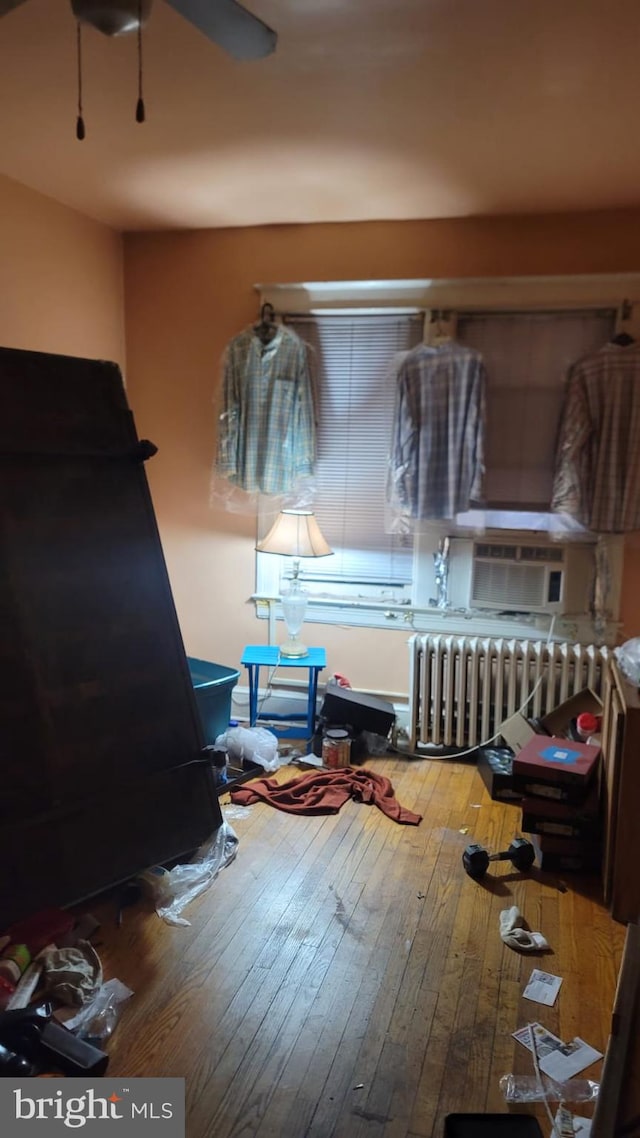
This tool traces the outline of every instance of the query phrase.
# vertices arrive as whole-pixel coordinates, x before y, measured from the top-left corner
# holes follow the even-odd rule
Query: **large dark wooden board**
[[[140,444],[117,365],[0,348],[0,699],[0,848],[3,867],[29,866],[25,874],[0,886],[0,924],[17,918],[48,899],[65,905],[114,883],[150,863],[168,860],[195,846],[222,822],[211,770],[202,759],[202,731],[144,468],[144,456],[152,449]],[[131,802],[145,815],[136,834]],[[99,825],[101,801],[105,824]]]

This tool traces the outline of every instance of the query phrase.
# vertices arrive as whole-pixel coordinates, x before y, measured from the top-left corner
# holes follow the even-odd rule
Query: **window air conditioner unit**
[[[449,583],[449,599],[453,608],[498,610],[503,612],[580,613],[587,611],[593,572],[593,544],[563,545],[536,541],[472,540],[454,538],[451,542]]]

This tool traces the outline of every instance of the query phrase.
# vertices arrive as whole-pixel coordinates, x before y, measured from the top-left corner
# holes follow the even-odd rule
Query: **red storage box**
[[[600,748],[593,745],[536,734],[513,759],[513,777],[514,787],[521,790],[525,795],[541,796],[562,801],[575,802],[584,800],[597,770],[600,756]]]

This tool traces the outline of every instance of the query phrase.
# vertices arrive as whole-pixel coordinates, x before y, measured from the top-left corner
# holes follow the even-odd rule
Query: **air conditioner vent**
[[[505,561],[525,561],[543,563],[564,563],[564,548],[560,546],[503,544],[497,543],[475,542],[475,556],[482,559]]]
[[[564,551],[562,547],[538,546],[521,546],[518,551],[520,560],[529,561],[563,563],[564,559]]]
[[[512,560],[509,564],[475,560],[473,570],[471,603],[478,606],[487,605],[520,611],[539,608],[545,605],[545,594],[546,574],[544,566],[519,563]]]
[[[517,547],[513,545],[503,545],[492,543],[475,543],[475,556],[493,560],[514,560],[517,556]]]

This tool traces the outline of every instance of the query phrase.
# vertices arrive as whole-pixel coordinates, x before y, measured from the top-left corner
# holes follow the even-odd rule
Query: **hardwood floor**
[[[237,858],[185,912],[191,927],[169,928],[144,906],[125,910],[122,927],[116,928],[111,904],[91,907],[104,923],[97,938],[107,977],[116,975],[135,991],[110,1042],[110,1075],[186,1077],[187,1138],[362,1138],[440,1138],[448,1111],[507,1111],[498,1083],[505,1072],[532,1073],[530,1055],[510,1037],[513,1030],[536,1018],[565,1039],[577,1035],[604,1051],[625,932],[598,903],[598,880],[540,873],[516,874],[508,862],[494,863],[483,883],[474,883],[461,868],[462,849],[473,840],[501,850],[518,831],[519,808],[491,801],[474,766],[450,761],[412,760],[392,756],[371,760],[370,767],[391,777],[399,801],[424,815],[420,827],[398,826],[373,807],[348,802],[338,815],[315,818],[295,817],[260,804],[229,820],[240,839]],[[553,951],[541,957],[520,955],[502,944],[498,931],[500,910],[517,903],[533,930],[543,931]],[[550,1010],[521,998],[524,985],[535,965],[564,977],[556,1007]],[[281,780],[299,772],[284,767]],[[585,1074],[598,1079],[599,1064]]]

